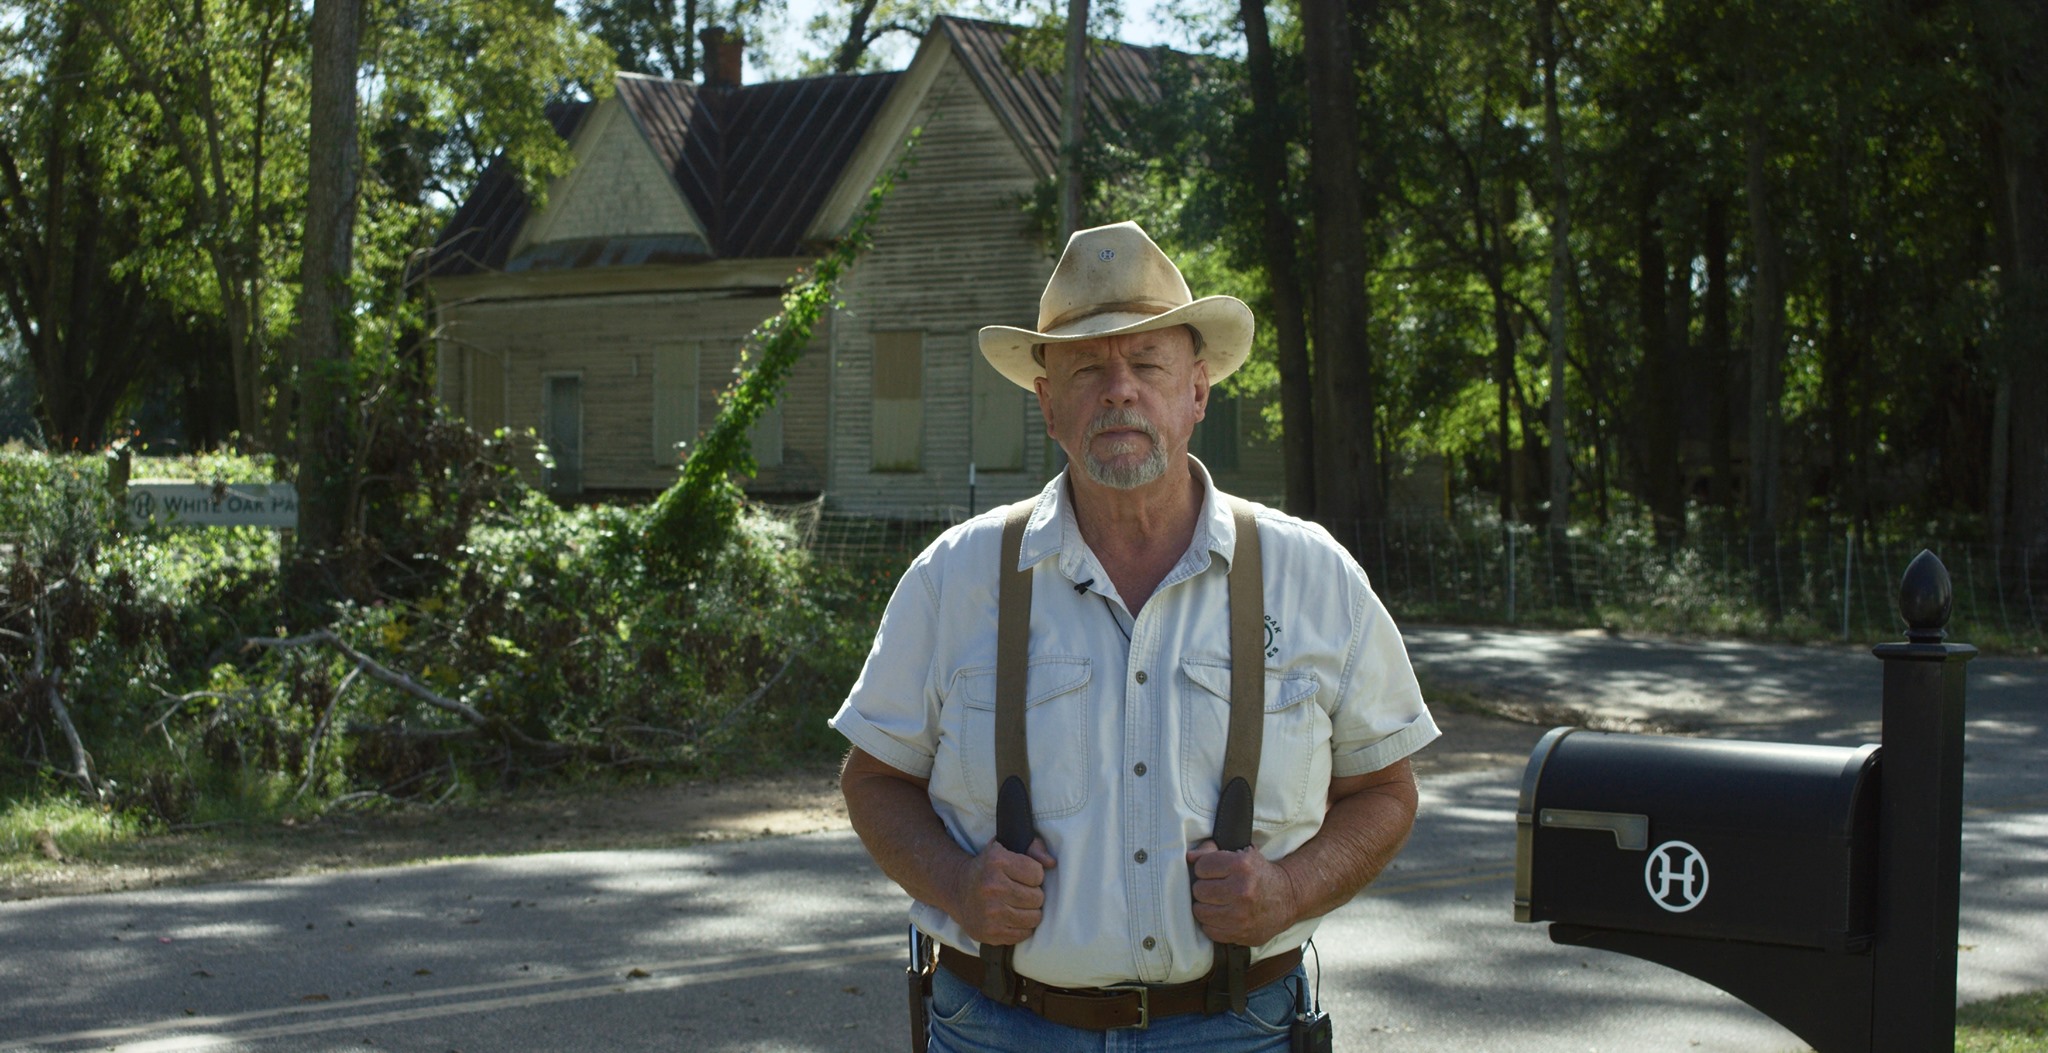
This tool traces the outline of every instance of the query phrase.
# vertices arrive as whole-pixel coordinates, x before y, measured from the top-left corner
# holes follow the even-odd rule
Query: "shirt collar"
[[[1071,467],[1062,471],[1042,489],[1020,545],[1020,570],[1056,554],[1060,556],[1060,571],[1073,583],[1100,574],[1093,555],[1080,534],[1067,481]],[[1204,492],[1195,533],[1182,564],[1199,560],[1201,565],[1189,568],[1193,573],[1205,569],[1211,552],[1228,563],[1236,542],[1236,523],[1206,467],[1190,453],[1188,461]]]

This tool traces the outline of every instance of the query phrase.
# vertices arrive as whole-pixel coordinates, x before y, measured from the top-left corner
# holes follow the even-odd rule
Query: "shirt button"
[[[1142,684],[1146,683],[1148,678],[1146,672],[1142,671],[1138,671],[1135,675],[1135,679],[1138,684]]]
[[[1156,939],[1148,936],[1142,941],[1142,945],[1145,950],[1153,950],[1156,946]]]
[[[1147,851],[1140,849],[1133,855],[1136,862],[1142,864],[1146,862],[1149,857]]]
[[[1134,774],[1141,777],[1147,774],[1148,769],[1146,764],[1139,762],[1134,767]]]

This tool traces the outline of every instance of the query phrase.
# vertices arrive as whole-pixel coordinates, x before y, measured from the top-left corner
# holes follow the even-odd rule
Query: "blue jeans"
[[[1066,1027],[1045,1020],[1029,1010],[995,1003],[942,967],[935,972],[930,1003],[929,1053],[1218,1053],[1287,1053],[1296,993],[1305,981],[1305,971],[1298,966],[1294,973],[1249,994],[1246,1013],[1227,1012],[1213,1016],[1191,1013],[1154,1021],[1149,1028],[1100,1032]]]

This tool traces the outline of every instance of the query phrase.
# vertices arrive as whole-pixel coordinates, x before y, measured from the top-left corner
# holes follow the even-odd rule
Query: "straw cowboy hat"
[[[1254,329],[1253,314],[1243,301],[1223,294],[1194,300],[1179,270],[1135,223],[1126,222],[1074,232],[1043,293],[1036,330],[994,325],[980,329],[979,344],[984,357],[1003,375],[1029,391],[1046,371],[1033,352],[1036,345],[1075,342],[1189,324],[1202,334],[1198,358],[1206,363],[1210,382],[1218,382],[1240,367],[1248,356]]]

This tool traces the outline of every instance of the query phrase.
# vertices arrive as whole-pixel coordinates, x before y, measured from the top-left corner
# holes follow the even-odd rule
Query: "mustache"
[[[1090,423],[1088,435],[1091,440],[1106,431],[1131,429],[1142,431],[1156,446],[1160,441],[1160,437],[1154,425],[1140,413],[1126,407],[1116,407],[1104,411],[1096,416]]]

